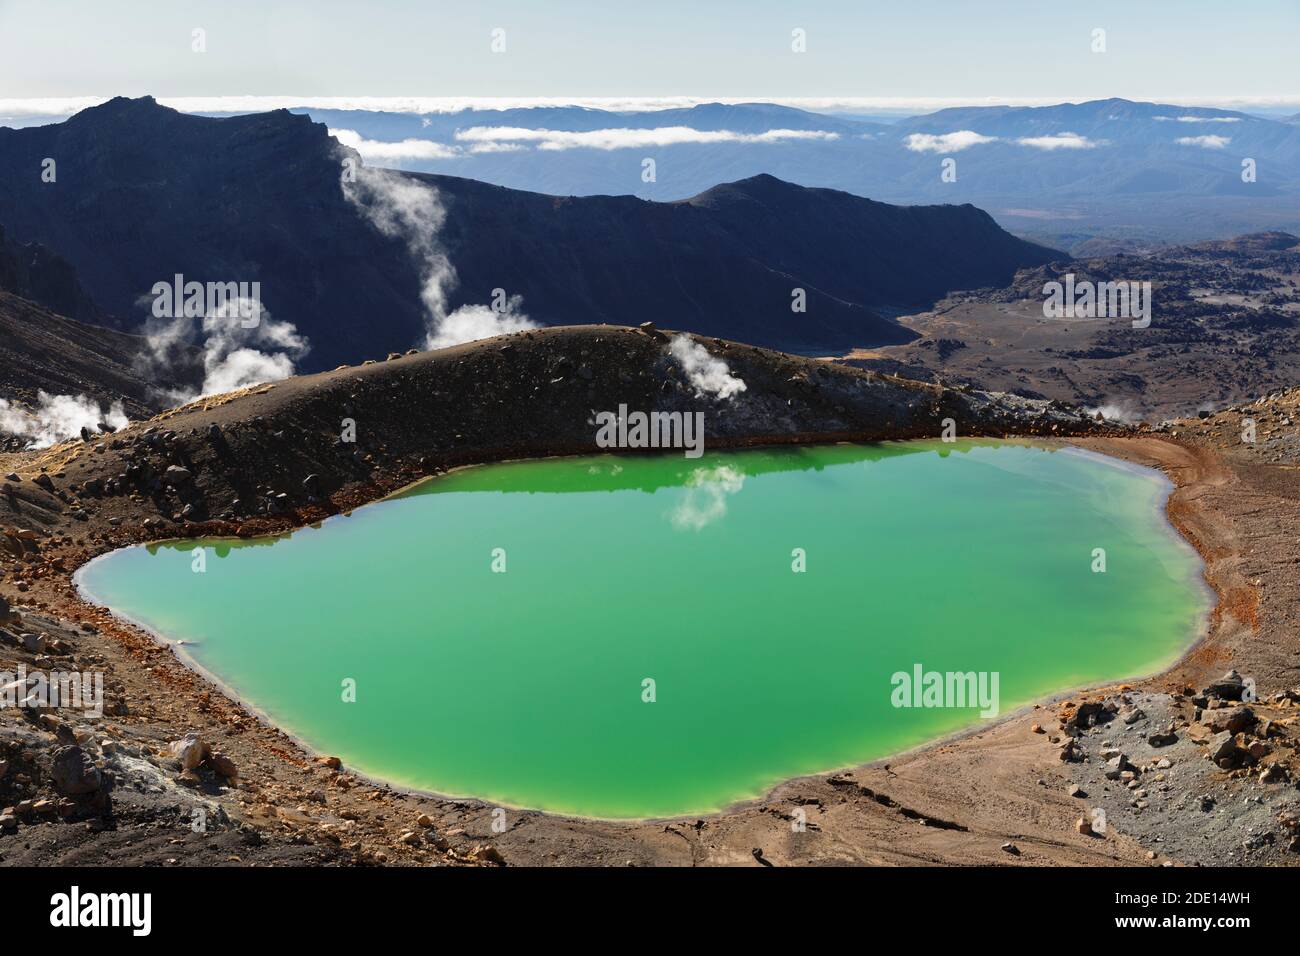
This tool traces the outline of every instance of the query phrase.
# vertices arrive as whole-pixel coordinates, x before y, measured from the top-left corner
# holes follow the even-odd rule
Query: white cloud
[[[469,152],[475,154],[495,153],[518,152],[526,149],[527,147],[519,143],[507,142],[494,142],[488,141],[473,143],[469,148]]]
[[[646,129],[604,129],[588,131],[564,131],[515,127],[480,127],[458,130],[455,138],[467,145],[461,146],[420,139],[407,139],[396,142],[366,139],[353,129],[332,128],[328,131],[342,144],[356,150],[364,159],[381,165],[406,160],[452,159],[471,154],[515,152],[531,147],[551,151],[585,148],[607,150],[655,147],[692,143],[768,143],[815,140],[837,140],[840,134],[831,132],[775,129],[756,134],[746,134],[727,131],[703,131],[681,126]]]
[[[1240,117],[1205,117],[1190,115],[1183,115],[1178,117],[1162,116],[1157,116],[1153,118],[1157,121],[1175,121],[1183,123],[1201,123],[1205,122],[1232,123],[1240,122]]]
[[[456,139],[473,144],[534,143],[539,149],[552,151],[585,148],[606,150],[668,146],[690,143],[772,143],[801,140],[834,140],[840,138],[836,132],[772,129],[756,135],[727,131],[698,130],[684,126],[662,127],[647,129],[610,128],[585,131],[568,131],[514,127],[480,127],[457,130]]]
[[[952,153],[963,150],[971,146],[996,141],[997,137],[985,136],[970,130],[962,130],[944,134],[932,134],[914,133],[907,136],[904,141],[907,149],[918,152]]]
[[[1232,141],[1230,137],[1215,135],[1181,137],[1175,140],[1178,145],[1199,146],[1208,149],[1222,149]]]
[[[462,155],[461,151],[452,146],[430,140],[418,139],[407,139],[396,142],[379,141],[366,139],[354,130],[329,128],[329,133],[344,145],[356,150],[367,161],[383,162],[407,159],[417,159],[421,160],[455,158]]]
[[[1046,150],[1069,149],[1090,149],[1102,144],[1106,141],[1091,140],[1085,136],[1070,132],[1061,133],[1045,136],[1020,138],[1016,140],[1018,144]]]

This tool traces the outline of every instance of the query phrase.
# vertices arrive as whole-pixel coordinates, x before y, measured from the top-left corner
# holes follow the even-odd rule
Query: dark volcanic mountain
[[[933,302],[948,290],[998,285],[1011,277],[1004,271],[1012,261],[1044,263],[1064,255],[1020,240],[1003,231],[983,212],[971,206],[896,207],[829,190],[808,189],[765,176],[719,186],[689,200],[658,204],[630,197],[559,198],[509,190],[469,180],[420,175],[442,193],[448,214],[443,233],[468,301],[486,301],[494,287],[523,293],[528,314],[554,325],[568,316],[615,324],[668,321],[692,331],[792,349],[845,347],[869,339],[880,345],[909,341],[911,332],[877,317],[871,309]],[[808,298],[806,314],[791,312],[792,289],[804,288]]]
[[[201,372],[179,381],[162,381],[141,359],[148,346],[143,338],[108,328],[81,323],[50,311],[35,303],[0,290],[0,398],[36,407],[41,390],[51,395],[84,395],[105,406],[120,400],[131,418],[148,417],[167,404],[163,389],[193,387],[202,379]]]
[[[72,265],[60,256],[38,243],[18,243],[10,240],[0,223],[0,290],[31,301],[55,312],[86,322],[112,325],[112,321],[82,289]]]
[[[165,407],[167,390],[192,389],[202,381],[201,358],[191,350],[179,346],[175,366],[164,371],[142,359],[149,350],[144,338],[111,328],[112,322],[82,289],[73,266],[38,243],[21,244],[9,241],[0,227],[0,399],[36,406],[40,390],[52,395],[86,395],[106,406],[120,399],[131,417],[146,415]]]
[[[522,297],[529,317],[546,324],[647,321],[789,349],[835,348],[905,342],[914,334],[874,314],[877,307],[917,308],[953,290],[1004,284],[1018,269],[1061,258],[1060,253],[1013,238],[975,206],[895,207],[828,190],[807,189],[762,176],[715,188],[681,203],[652,203],[629,196],[550,197],[452,177],[423,175],[410,178],[437,188],[448,215],[437,239],[460,277],[447,305],[487,303],[496,288]],[[260,281],[262,303],[276,320],[293,322],[313,343],[303,368],[317,369],[418,345],[425,335],[421,263],[410,256],[408,237],[383,236],[341,193],[341,149],[324,127],[286,111],[218,119],[181,114],[145,99],[118,98],[57,125],[0,132],[0,218],[17,238],[42,242],[68,259],[97,305],[135,325],[145,319],[153,285],[180,272],[188,281]],[[794,288],[807,290],[807,312],[790,310]],[[56,159],[57,181],[41,182],[41,163]]]

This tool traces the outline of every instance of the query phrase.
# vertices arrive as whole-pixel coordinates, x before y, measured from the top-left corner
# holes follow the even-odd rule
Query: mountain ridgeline
[[[543,324],[654,323],[790,350],[806,351],[899,343],[915,334],[877,315],[877,310],[924,307],[949,291],[1006,284],[1017,270],[1065,257],[1059,252],[1015,238],[974,205],[896,207],[827,189],[807,189],[764,175],[715,187],[689,199],[661,204],[629,196],[553,197],[438,174],[393,174],[436,188],[446,215],[436,240],[459,278],[447,291],[447,307],[489,303],[497,288],[521,297],[528,317]],[[382,234],[342,193],[340,177],[345,151],[322,125],[287,111],[219,118],[182,114],[148,99],[117,98],[51,126],[0,130],[0,219],[14,241],[42,243],[67,260],[95,307],[77,306],[83,319],[136,329],[149,313],[152,287],[181,273],[188,281],[259,282],[263,307],[277,320],[292,322],[313,345],[299,368],[322,369],[420,345],[429,323],[420,295],[427,271],[407,236]],[[54,182],[42,177],[45,159],[55,160]],[[805,312],[792,308],[799,288],[806,300]]]

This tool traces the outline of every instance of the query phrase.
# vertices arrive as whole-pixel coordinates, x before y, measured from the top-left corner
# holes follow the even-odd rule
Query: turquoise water
[[[915,670],[997,675],[999,712],[1070,687],[1147,673],[1173,662],[1195,637],[1209,605],[1197,557],[1163,518],[1164,478],[1082,452],[994,442],[918,443],[743,450],[700,458],[603,456],[502,464],[462,470],[324,524],[266,540],[183,542],[121,550],[85,566],[78,582],[94,599],[186,646],[194,662],[303,741],[359,770],[405,786],[566,813],[626,818],[708,812],[761,793],[781,779],[871,760],[982,721],[979,707],[897,707],[894,675]],[[197,546],[204,547],[205,571],[194,571]],[[1105,550],[1105,573],[1094,572],[1098,548]]]

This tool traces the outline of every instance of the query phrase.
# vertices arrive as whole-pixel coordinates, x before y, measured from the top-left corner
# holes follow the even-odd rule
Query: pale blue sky
[[[1085,99],[1111,96],[1188,101],[1237,97],[1300,98],[1300,4],[1293,0],[1137,0],[1070,3],[1059,0],[910,0],[838,2],[555,0],[448,2],[200,0],[0,0],[0,99],[153,94],[163,97],[247,95],[356,96],[542,96],[897,97]],[[808,30],[808,53],[792,54],[789,35],[796,26]],[[1093,27],[1106,28],[1108,52],[1098,55],[1089,50]],[[207,53],[191,53],[191,29],[207,30]],[[505,27],[507,51],[491,53],[489,32]]]

